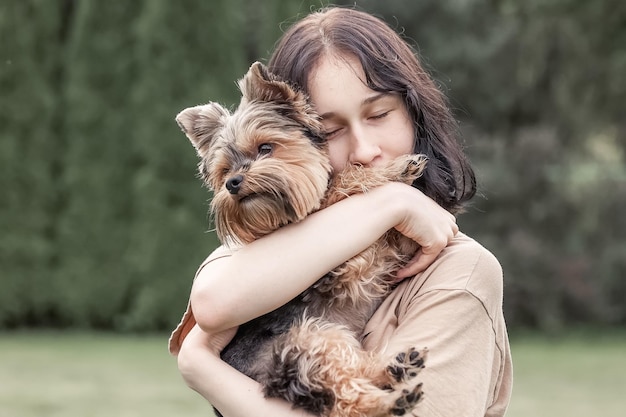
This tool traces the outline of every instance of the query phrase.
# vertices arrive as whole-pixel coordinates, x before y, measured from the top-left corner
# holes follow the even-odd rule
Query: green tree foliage
[[[234,79],[244,73],[252,56],[264,56],[279,33],[278,25],[258,22],[277,22],[253,11],[247,1],[201,1],[171,2],[162,0],[112,3],[86,0],[42,1],[16,1],[3,2],[0,10],[2,113],[1,175],[2,187],[0,252],[3,284],[0,293],[0,323],[6,327],[28,325],[81,326],[124,329],[152,329],[170,327],[180,316],[196,266],[216,244],[207,218],[208,194],[195,177],[197,160],[192,147],[173,121],[175,114],[186,106],[217,99],[234,104],[238,97]],[[275,1],[269,12],[295,12]]]
[[[195,268],[217,244],[207,215],[209,194],[196,177],[196,154],[172,119],[183,108],[213,99],[232,106],[239,100],[235,82],[253,61],[266,59],[283,27],[321,2],[218,0],[103,2],[91,0],[7,0],[0,7],[0,327],[39,326],[73,326],[127,330],[171,329],[183,311]],[[551,328],[578,321],[625,324],[626,222],[622,214],[626,199],[625,136],[626,6],[619,0],[561,0],[361,1],[356,6],[380,15],[412,42],[447,94],[460,120],[467,148],[478,171],[481,195],[460,219],[462,227],[496,254],[505,268],[505,309],[510,324]]]

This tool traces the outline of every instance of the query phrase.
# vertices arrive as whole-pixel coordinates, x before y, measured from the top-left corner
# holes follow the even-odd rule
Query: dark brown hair
[[[461,211],[463,203],[471,199],[476,191],[475,175],[457,139],[458,126],[449,109],[446,98],[420,63],[414,49],[383,21],[365,12],[348,8],[330,7],[308,15],[290,27],[279,40],[268,63],[268,69],[275,74],[293,83],[307,92],[309,77],[321,57],[328,53],[350,54],[358,58],[364,70],[368,87],[374,91],[401,94],[415,125],[415,152],[427,155],[429,159],[424,175],[414,185],[442,206],[453,213]]]

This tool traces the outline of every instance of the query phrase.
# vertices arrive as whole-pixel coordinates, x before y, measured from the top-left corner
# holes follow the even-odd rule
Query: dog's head
[[[256,62],[239,82],[242,98],[238,108],[232,113],[216,102],[184,109],[175,119],[195,148],[200,158],[199,172],[204,182],[214,193],[211,208],[219,238],[224,242],[229,240],[239,243],[248,243],[289,223],[300,221],[308,214],[318,209],[327,189],[331,170],[323,135],[323,128],[318,116],[311,107],[305,94],[268,72],[262,64]]]

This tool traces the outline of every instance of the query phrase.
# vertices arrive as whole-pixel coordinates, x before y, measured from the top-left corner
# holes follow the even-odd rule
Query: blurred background
[[[217,244],[207,212],[210,195],[196,177],[196,154],[173,118],[183,108],[212,100],[235,106],[239,96],[235,82],[254,60],[265,61],[283,30],[291,23],[327,2],[296,0],[192,0],[178,1],[3,0],[0,4],[0,302],[0,339],[31,329],[42,331],[103,331],[131,335],[166,334],[181,318],[196,267]],[[621,333],[626,327],[626,3],[621,0],[401,0],[371,1],[337,1],[381,16],[417,48],[422,60],[448,96],[463,131],[464,144],[478,174],[479,194],[459,221],[461,228],[491,250],[503,264],[505,279],[505,313],[511,334],[550,336],[581,328]]]

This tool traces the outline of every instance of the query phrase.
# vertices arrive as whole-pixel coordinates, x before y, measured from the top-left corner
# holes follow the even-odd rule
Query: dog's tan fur
[[[247,244],[287,224],[300,221],[313,212],[326,207],[351,195],[365,192],[390,181],[412,182],[421,175],[427,159],[419,155],[402,156],[381,168],[349,166],[342,172],[332,175],[321,122],[303,93],[269,73],[261,64],[255,63],[239,84],[243,98],[234,114],[215,102],[186,109],[177,116],[177,121],[196,149],[201,159],[199,171],[205,183],[214,193],[211,206],[218,236],[226,244]],[[235,346],[231,364],[261,382],[266,395],[285,398],[296,406],[328,416],[347,417],[401,415],[411,410],[421,398],[421,386],[414,378],[423,366],[425,351],[420,353],[412,347],[392,357],[364,351],[357,339],[371,315],[388,292],[394,274],[418,249],[417,244],[392,229],[370,247],[331,272],[282,309],[269,313],[268,329],[280,323],[286,323],[268,340],[264,338],[251,353]],[[252,326],[240,328],[240,332],[256,332],[261,324],[251,322]]]

